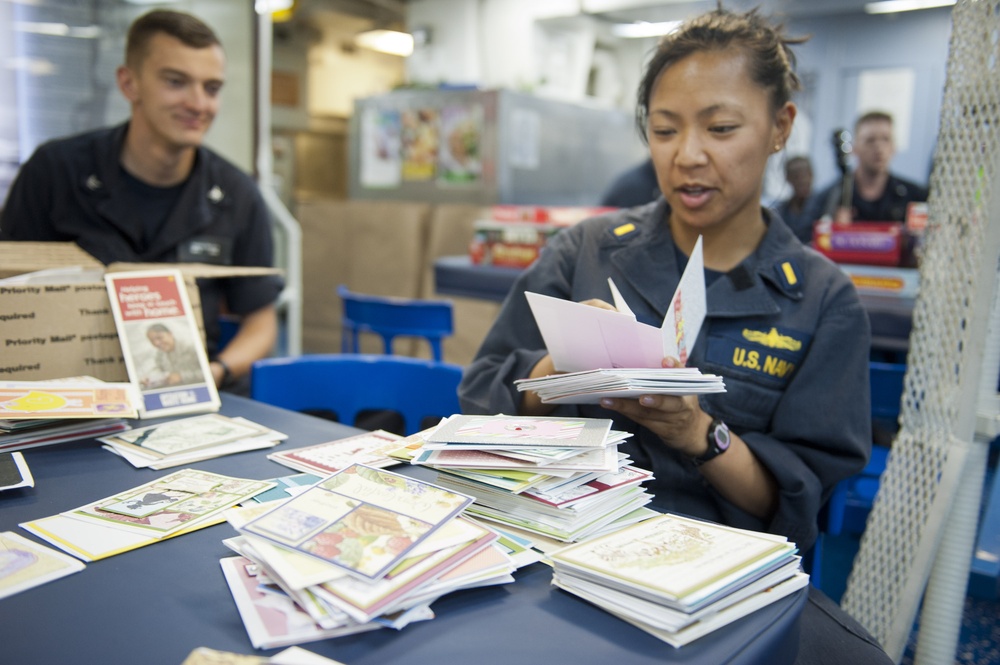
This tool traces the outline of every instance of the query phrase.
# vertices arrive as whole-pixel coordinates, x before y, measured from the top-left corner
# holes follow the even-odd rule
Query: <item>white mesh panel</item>
[[[981,468],[965,468],[967,458],[979,460],[985,456],[969,455],[973,438],[984,341],[996,284],[997,247],[994,193],[1000,149],[1000,46],[1000,0],[962,0],[954,7],[948,72],[931,184],[928,225],[920,267],[920,290],[915,307],[900,421],[901,429],[894,443],[841,606],[874,633],[891,657],[899,662],[933,566],[944,531],[961,517],[952,512],[953,501],[961,483],[973,487]],[[995,389],[997,372],[992,367],[992,383]],[[964,598],[964,583],[957,592]]]

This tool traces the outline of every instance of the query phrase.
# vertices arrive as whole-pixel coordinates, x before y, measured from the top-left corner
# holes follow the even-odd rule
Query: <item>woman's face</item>
[[[746,57],[739,49],[695,53],[673,64],[662,72],[650,96],[647,132],[650,149],[660,187],[671,207],[671,227],[680,224],[702,233],[738,229],[744,224],[761,224],[760,201],[763,175],[768,157],[787,139],[795,113],[795,105],[788,103],[776,112],[771,110],[769,92],[750,79]]]

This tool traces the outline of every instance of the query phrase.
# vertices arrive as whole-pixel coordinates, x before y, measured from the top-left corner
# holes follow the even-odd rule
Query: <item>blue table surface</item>
[[[198,646],[247,654],[254,653],[219,566],[219,559],[234,555],[220,541],[236,534],[228,524],[221,524],[89,564],[81,572],[0,600],[0,661],[7,663],[179,664]],[[455,592],[433,604],[437,618],[395,631],[387,629],[307,644],[304,648],[351,665],[398,663],[678,663],[791,663],[798,646],[799,615],[807,599],[805,589],[681,649],[675,649],[599,609],[551,586],[551,570],[539,562],[517,572],[514,584]],[[136,486],[171,472],[134,468],[90,439],[24,451],[24,456],[35,478],[35,487],[0,493],[0,529],[38,540],[17,526],[21,522],[49,516]],[[311,445],[357,433],[356,429],[224,394],[222,413],[246,417],[290,435],[283,449]],[[253,451],[193,464],[193,468],[242,477],[266,479],[294,472],[266,458],[267,451]]]

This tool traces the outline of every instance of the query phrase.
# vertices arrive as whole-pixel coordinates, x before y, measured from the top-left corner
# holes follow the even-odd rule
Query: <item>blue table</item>
[[[551,569],[539,563],[518,571],[515,584],[452,593],[433,604],[437,619],[412,625],[398,632],[387,629],[308,644],[305,648],[352,665],[491,663],[613,663],[766,663],[770,665],[793,662],[798,645],[799,615],[807,600],[805,589],[678,651],[595,607],[550,586]],[[217,561],[233,554],[220,541],[236,533],[225,523],[91,564],[81,572],[0,601],[0,652],[4,663],[53,665],[58,663],[151,664],[179,665],[194,648],[201,646],[246,654],[254,653]],[[0,494],[0,529],[26,534],[17,523],[48,516],[138,485],[171,472],[136,469],[89,440],[24,451],[37,486]],[[356,429],[224,394],[221,412],[233,416],[243,416],[289,434],[284,448],[302,447],[357,433]],[[265,458],[267,452],[255,451],[197,463],[192,467],[230,475],[264,479],[293,472]]]

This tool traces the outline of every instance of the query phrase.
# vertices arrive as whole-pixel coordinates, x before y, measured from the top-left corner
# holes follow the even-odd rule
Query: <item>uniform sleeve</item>
[[[0,240],[11,241],[47,241],[58,240],[50,222],[50,204],[53,199],[52,179],[55,175],[45,151],[41,149],[35,152],[21,168],[13,183],[0,215]]]
[[[837,482],[861,470],[869,458],[871,449],[871,430],[869,368],[870,329],[868,317],[852,287],[845,281],[825,309],[807,354],[779,401],[769,431],[741,433],[742,438],[774,476],[779,487],[779,504],[768,530],[786,535],[804,548],[811,546],[817,535],[816,516]]]
[[[537,261],[518,278],[507,297],[498,316],[473,361],[465,371],[458,391],[463,414],[516,414],[521,403],[521,395],[513,384],[516,379],[526,378],[534,366],[548,352],[523,292],[530,291],[570,300],[572,295],[571,284],[572,272],[579,246],[578,233],[571,229],[558,233],[548,242]],[[576,415],[576,408],[569,405],[557,407],[552,415]]]
[[[274,265],[272,229],[269,212],[263,198],[252,181],[247,180],[247,191],[242,198],[246,199],[245,209],[237,213],[247,221],[234,240],[233,264],[239,266],[259,266],[270,267]],[[242,315],[250,313],[270,304],[276,300],[283,286],[283,280],[278,276],[264,276],[260,277],[241,277],[227,280],[226,289],[226,305],[231,312]]]

